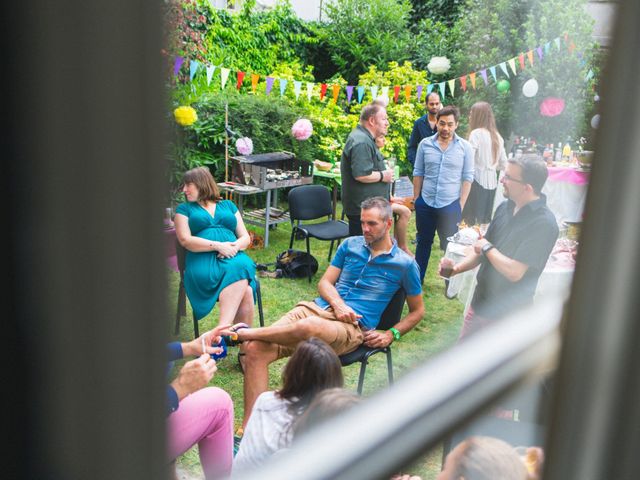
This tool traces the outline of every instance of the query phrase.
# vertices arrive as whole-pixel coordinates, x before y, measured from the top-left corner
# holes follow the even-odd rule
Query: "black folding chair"
[[[175,327],[174,334],[178,336],[180,327],[180,319],[186,315],[186,292],[184,286],[184,280],[185,262],[186,250],[176,239],[175,246],[177,263],[180,279],[178,291],[177,306],[175,321]],[[256,286],[256,295],[258,306],[260,327],[264,326],[264,318],[261,294],[260,283],[257,277],[255,278]],[[195,339],[199,337],[198,321],[193,313],[193,319],[194,333]]]
[[[366,369],[369,359],[373,355],[381,352],[386,354],[387,362],[389,384],[393,384],[393,374],[391,345],[386,347],[372,348],[368,347],[363,344],[350,353],[344,354],[339,357],[343,367],[358,362],[361,364],[357,390],[358,394],[362,393]],[[405,291],[401,287],[394,295],[382,314],[380,322],[377,329],[382,330],[387,330],[395,325],[400,321],[406,297]]]
[[[288,193],[289,212],[292,225],[292,230],[289,248],[293,247],[294,240],[298,234],[306,239],[306,252],[311,254],[309,237],[331,242],[327,261],[331,260],[334,242],[350,236],[348,225],[345,221],[331,219],[332,211],[332,204],[331,195],[328,189],[321,185],[303,185],[294,188]],[[327,220],[319,223],[302,224],[301,221],[315,220],[327,216]],[[309,276],[309,283],[312,277]]]

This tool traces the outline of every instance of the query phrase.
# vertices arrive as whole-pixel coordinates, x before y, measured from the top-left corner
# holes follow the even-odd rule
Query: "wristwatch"
[[[482,254],[486,256],[487,252],[496,247],[490,243],[486,243],[482,248]]]
[[[399,340],[400,340],[401,336],[401,333],[395,328],[393,327],[388,330],[392,333],[394,341]]]
[[[379,171],[380,175],[379,183],[382,183],[384,179],[384,175],[383,171]]]

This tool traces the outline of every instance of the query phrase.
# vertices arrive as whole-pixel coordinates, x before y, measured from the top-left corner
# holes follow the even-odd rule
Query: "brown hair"
[[[436,115],[436,119],[438,120],[443,116],[448,116],[453,115],[456,123],[458,123],[459,119],[459,112],[458,108],[452,105],[448,105],[440,109]]]
[[[482,101],[474,104],[470,109],[469,130],[471,132],[476,129],[481,128],[487,129],[491,137],[493,164],[494,166],[498,164],[500,143],[499,140],[500,136],[497,130],[495,119],[491,105],[486,102]]]
[[[184,173],[183,178],[183,184],[191,183],[195,185],[199,193],[198,201],[205,201],[209,200],[215,202],[221,199],[216,182],[208,168],[204,167],[196,167]]]
[[[282,377],[284,386],[277,392],[278,397],[291,401],[290,410],[295,416],[303,412],[319,391],[329,388],[342,387],[344,383],[341,364],[337,355],[327,343],[317,337],[312,337],[307,340],[299,343],[284,369]]]
[[[362,210],[368,210],[376,208],[380,211],[380,216],[383,222],[385,222],[392,217],[392,208],[391,204],[388,200],[383,197],[378,196],[368,198],[363,201],[360,206]]]
[[[453,467],[451,478],[463,478],[467,480],[526,480],[528,476],[525,464],[513,447],[507,443],[497,438],[481,436],[475,436],[467,439],[458,447],[456,447],[457,453],[454,457],[456,463]]]

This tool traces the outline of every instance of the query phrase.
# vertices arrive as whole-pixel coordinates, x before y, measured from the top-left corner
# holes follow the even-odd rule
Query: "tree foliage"
[[[352,85],[356,82],[359,75],[367,71],[371,65],[383,68],[391,61],[401,62],[408,58],[410,52],[409,45],[408,20],[411,6],[408,0],[342,0],[338,2],[327,2],[323,8],[330,21],[324,24],[317,32],[322,40],[327,46],[330,57],[343,77]]]
[[[410,23],[413,30],[419,32],[421,22],[426,19],[451,27],[458,21],[463,12],[462,7],[466,0],[411,0],[412,10],[410,17]]]
[[[500,94],[496,88],[495,81],[487,70],[489,85],[485,87],[478,74],[477,90],[470,88],[460,97],[459,106],[466,110],[477,101],[483,100],[491,103],[497,118],[499,128],[506,138],[510,134],[521,135],[536,139],[538,143],[556,143],[570,137],[575,139],[583,129],[585,112],[590,110],[591,87],[584,80],[587,70],[593,66],[593,41],[590,36],[594,23],[584,7],[587,0],[468,0],[464,14],[458,23],[460,31],[460,45],[453,55],[458,75],[477,71],[518,56],[558,37],[562,37],[560,49],[555,46],[540,60],[535,52],[533,68],[526,59],[524,72],[517,64],[518,75],[514,76],[509,68],[510,93]],[[566,101],[565,111],[557,117],[542,117],[539,112],[540,102],[547,97],[560,97]],[[536,97],[528,98],[522,94],[522,86],[529,78],[535,78],[540,86]],[[570,53],[569,43],[564,40],[565,32],[576,49]],[[506,77],[501,68],[496,68],[498,80]]]

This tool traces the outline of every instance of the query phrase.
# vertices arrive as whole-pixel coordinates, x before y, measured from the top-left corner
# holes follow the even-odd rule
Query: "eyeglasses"
[[[507,180],[512,182],[519,183],[525,185],[528,183],[524,181],[519,179],[516,179],[512,177],[507,174],[506,173],[503,177],[503,178],[506,182]]]

